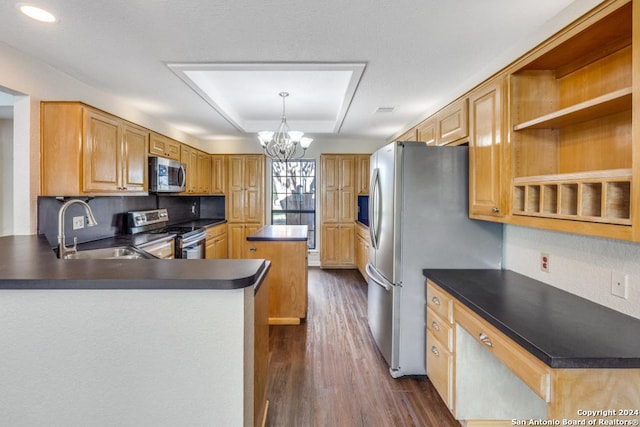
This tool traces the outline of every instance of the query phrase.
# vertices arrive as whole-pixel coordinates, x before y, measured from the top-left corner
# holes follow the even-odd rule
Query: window
[[[271,223],[275,225],[308,225],[308,249],[315,249],[315,222],[316,217],[315,208],[315,190],[316,160],[301,160],[277,161],[272,161],[272,192]]]

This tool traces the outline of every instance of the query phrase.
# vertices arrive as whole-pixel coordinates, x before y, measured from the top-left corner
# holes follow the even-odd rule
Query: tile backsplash
[[[195,196],[191,197],[175,196],[151,196],[111,196],[87,198],[79,197],[77,198],[87,201],[92,210],[98,224],[96,226],[73,230],[73,217],[78,216],[86,217],[84,208],[78,205],[73,205],[68,208],[65,217],[65,234],[69,244],[73,241],[73,237],[77,237],[79,243],[91,241],[127,233],[126,212],[133,211],[167,208],[171,224],[202,218],[225,218],[225,196]],[[58,223],[58,212],[65,200],[58,199],[54,197],[38,197],[38,234],[44,234],[53,248],[57,245]]]

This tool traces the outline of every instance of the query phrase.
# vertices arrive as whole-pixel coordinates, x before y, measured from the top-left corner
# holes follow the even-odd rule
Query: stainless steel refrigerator
[[[390,367],[392,377],[426,374],[425,346],[426,336],[426,294],[425,279],[421,272],[425,268],[502,268],[502,224],[468,219],[468,147],[434,147],[416,142],[395,142],[385,146],[372,154],[370,164],[371,177],[369,215],[371,240],[368,266],[368,320],[370,329],[380,351]]]

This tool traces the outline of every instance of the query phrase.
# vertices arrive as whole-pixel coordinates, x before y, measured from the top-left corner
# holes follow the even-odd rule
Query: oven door
[[[177,245],[176,257],[187,259],[204,259],[205,255],[206,233],[202,232],[195,236],[191,236],[186,239],[177,239],[178,244]]]

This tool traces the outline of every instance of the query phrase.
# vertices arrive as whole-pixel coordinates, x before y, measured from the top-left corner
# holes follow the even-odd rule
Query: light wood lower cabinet
[[[262,227],[262,225],[253,223],[246,224],[242,223],[228,223],[227,226],[228,250],[228,257],[232,259],[239,259],[246,258],[247,248],[247,237],[254,233]]]
[[[338,224],[330,223],[321,225],[321,266],[331,268],[351,268],[355,267],[355,223],[345,224]]]
[[[307,296],[308,276],[307,241],[247,241],[246,258],[257,259],[266,259],[271,261],[270,277],[269,324],[298,324],[307,316]]]
[[[205,249],[206,259],[221,259],[228,258],[228,249],[227,228],[227,224],[221,224],[206,228],[206,244]]]
[[[365,280],[367,279],[366,266],[368,261],[370,242],[369,229],[360,223],[356,223],[356,234],[355,253],[356,265],[361,274]]]
[[[587,423],[593,419],[579,413],[586,408],[637,408],[640,377],[640,369],[577,369],[551,368],[430,280],[427,280],[426,335],[426,351],[427,374],[436,389],[455,417],[465,426],[493,426],[512,425],[511,420],[576,420]],[[630,419],[620,415],[619,419]]]
[[[454,336],[453,315],[453,298],[443,291],[436,285],[428,280],[427,285],[427,305],[426,367],[427,375],[449,409],[454,412],[454,369]]]

